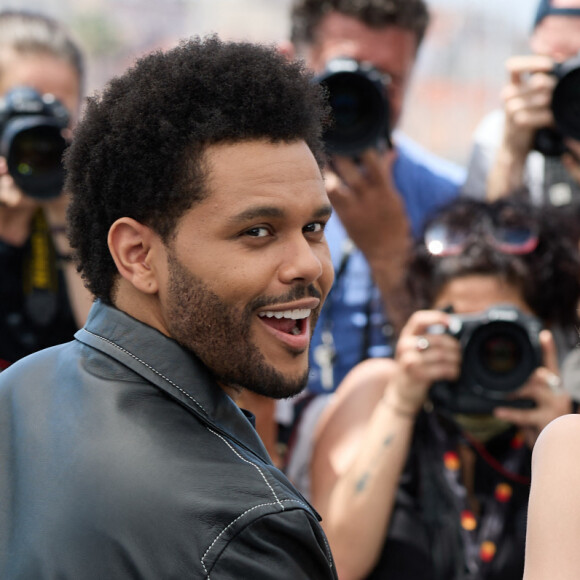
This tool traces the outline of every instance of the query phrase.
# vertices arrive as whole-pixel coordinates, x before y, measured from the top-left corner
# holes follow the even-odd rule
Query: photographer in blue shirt
[[[313,337],[310,361],[311,369],[307,392],[311,397],[332,392],[352,367],[365,358],[391,355],[396,337],[409,314],[408,298],[402,284],[410,245],[426,218],[437,208],[455,198],[464,178],[464,170],[430,153],[397,130],[418,52],[429,23],[429,13],[424,0],[369,1],[335,0],[295,0],[291,14],[291,43],[286,48],[289,55],[299,57],[322,78],[339,58],[372,70],[369,75],[376,77],[387,113],[383,134],[375,141],[356,149],[346,129],[342,147],[334,148],[327,143],[330,163],[325,176],[327,190],[335,211],[326,231],[335,269],[335,283]],[[292,430],[301,412],[293,401],[293,405],[278,404],[278,421]]]

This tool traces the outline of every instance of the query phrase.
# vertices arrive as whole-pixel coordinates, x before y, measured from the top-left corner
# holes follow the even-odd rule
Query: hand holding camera
[[[437,310],[422,310],[414,313],[409,319],[402,331],[398,341],[395,356],[399,369],[393,380],[389,382],[387,389],[394,389],[397,395],[398,407],[417,413],[425,402],[432,384],[437,381],[443,380],[453,382],[457,380],[460,374],[461,360],[460,344],[456,338],[445,332],[429,332],[434,328],[447,328],[450,322],[450,317],[447,313]]]
[[[554,419],[562,415],[570,413],[571,403],[571,397],[562,387],[559,375],[557,352],[552,334],[547,330],[542,330],[539,335],[539,342],[541,346],[543,362],[530,376],[524,385],[513,394],[517,397],[534,401],[534,408],[524,410],[515,408],[497,407],[494,411],[494,415],[498,418],[512,423],[522,428],[528,446],[532,448],[540,432]]]
[[[504,134],[504,147],[523,162],[528,152],[533,148],[550,157],[559,157],[570,150],[566,141],[570,139],[580,140],[580,116],[577,105],[580,94],[580,55],[560,63],[556,63],[546,55],[516,56],[508,60],[507,67],[510,74],[510,82],[502,93],[506,115],[506,128]]]
[[[392,180],[392,165],[396,157],[396,152],[391,150],[382,154],[373,148],[361,153],[358,164],[350,158],[337,156],[333,160],[333,170],[326,170],[325,181],[330,201],[351,239],[362,252],[375,272],[384,271],[388,274],[390,286],[394,286],[403,275],[410,242],[409,223],[403,201]]]
[[[527,443],[532,446],[539,433],[552,419],[569,412],[571,398],[560,386],[556,349],[551,333],[542,329],[540,321],[534,316],[525,314],[510,305],[497,305],[479,313],[458,315],[435,311],[418,311],[410,318],[401,335],[396,354],[400,369],[396,379],[387,387],[397,389],[398,407],[417,411],[428,397],[438,409],[451,414],[483,415],[490,414],[521,427],[524,431]]]
[[[533,147],[535,135],[539,129],[554,125],[554,120],[551,108],[552,93],[556,84],[556,79],[551,73],[554,66],[553,60],[545,56],[533,55],[529,56],[517,56],[509,59],[506,64],[511,79],[502,92],[506,121],[502,146],[504,152],[520,162],[523,167],[527,155]]]

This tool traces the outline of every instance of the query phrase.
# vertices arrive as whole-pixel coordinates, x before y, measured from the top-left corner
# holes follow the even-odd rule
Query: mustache
[[[313,297],[319,299],[322,297],[321,293],[312,283],[307,286],[296,286],[289,290],[289,292],[284,295],[275,297],[260,297],[254,300],[250,305],[250,309],[254,310],[268,306],[290,302],[309,297]]]

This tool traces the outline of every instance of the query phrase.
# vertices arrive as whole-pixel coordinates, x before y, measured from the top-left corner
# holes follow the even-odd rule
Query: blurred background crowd
[[[223,39],[274,44],[289,57],[298,56],[318,75],[332,63],[373,65],[380,82],[377,119],[389,118],[377,135],[358,149],[333,149],[325,136],[329,162],[325,168],[325,184],[334,212],[325,227],[336,278],[312,338],[309,382],[303,394],[279,402],[246,389],[236,403],[255,414],[257,429],[275,465],[280,467],[320,512],[341,579],[370,578],[520,579],[523,572],[532,449],[541,431],[556,417],[578,412],[580,365],[578,342],[580,290],[579,232],[580,134],[578,100],[580,4],[571,0],[351,0],[34,0],[1,4],[2,8],[37,10],[65,24],[86,56],[85,77],[69,42],[16,42],[18,26],[8,18],[0,38],[0,56],[6,60],[0,95],[22,84],[38,90],[32,101],[52,94],[69,108],[61,138],[72,135],[81,93],[93,95],[147,52],[173,47],[181,38],[216,33]],[[35,197],[18,180],[18,171],[31,169],[26,163],[12,164],[10,152],[3,154],[0,167],[0,249],[14,271],[14,282],[0,302],[8,311],[0,319],[22,341],[22,353],[3,355],[6,365],[43,346],[46,287],[25,298],[22,308],[14,306],[30,270],[33,275],[37,233],[48,240],[42,256],[67,278],[68,295],[83,298],[64,313],[70,327],[81,326],[90,301],[73,270],[75,256],[66,240],[63,190]],[[554,74],[560,62],[573,62],[572,75]],[[554,107],[551,97],[567,88],[565,106]],[[549,127],[556,129],[553,143],[539,142]],[[40,334],[36,345],[22,319]],[[62,284],[52,297],[62,306]],[[26,35],[39,30],[24,23]]]
[[[473,130],[486,112],[497,106],[501,87],[505,81],[505,56],[526,52],[536,4],[533,0],[513,0],[508,4],[501,0],[432,0],[429,4],[433,18],[416,66],[403,118],[400,125],[404,132],[435,153],[461,164],[466,164]],[[36,9],[53,16],[66,23],[87,55],[87,94],[102,86],[112,75],[120,73],[139,55],[154,48],[171,46],[180,37],[216,32],[224,38],[268,42],[277,42],[289,36],[289,0],[168,0],[161,2],[154,0],[27,0],[1,3],[2,8]]]

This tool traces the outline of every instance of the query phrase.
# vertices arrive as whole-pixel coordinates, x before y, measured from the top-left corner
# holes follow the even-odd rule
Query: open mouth
[[[312,312],[311,309],[295,309],[283,311],[264,311],[259,313],[259,317],[269,326],[277,331],[296,336],[302,335],[306,327],[306,322]]]

